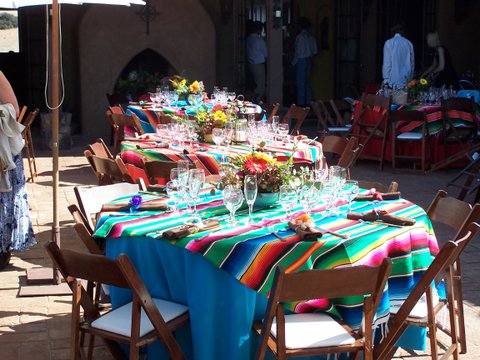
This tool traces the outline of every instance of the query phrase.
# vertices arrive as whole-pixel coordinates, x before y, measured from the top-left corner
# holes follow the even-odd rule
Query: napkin
[[[415,219],[405,218],[407,217],[396,216],[389,213],[385,210],[372,210],[367,212],[355,213],[351,212],[347,214],[347,218],[353,220],[362,220],[372,222],[380,220],[385,223],[396,225],[405,226],[410,226],[415,224]]]
[[[219,220],[210,219],[206,219],[202,224],[196,223],[189,223],[178,226],[170,229],[163,232],[162,236],[169,240],[179,240],[189,235],[199,232],[203,231],[210,230],[219,226],[220,224]]]
[[[157,184],[151,184],[147,186],[147,191],[154,192],[164,193],[166,192],[166,188],[165,185]]]
[[[138,208],[137,211],[145,211],[164,210],[168,210],[168,205],[164,203],[154,202],[144,202],[146,203],[141,203]],[[131,206],[132,205],[123,203],[118,203],[120,204],[104,204],[102,207],[102,211],[130,211]]]
[[[289,228],[295,231],[297,235],[299,235],[300,239],[306,241],[313,241],[321,238],[324,232],[316,226],[312,218],[305,214],[303,214],[288,222]]]
[[[395,200],[400,198],[402,193],[398,192],[388,192],[384,193],[378,192],[376,192],[372,194],[362,194],[358,195],[353,199],[356,201],[365,201],[384,200]]]
[[[169,144],[168,143],[160,142],[145,142],[143,143],[136,144],[136,148],[139,149],[162,148],[168,148],[169,146]]]

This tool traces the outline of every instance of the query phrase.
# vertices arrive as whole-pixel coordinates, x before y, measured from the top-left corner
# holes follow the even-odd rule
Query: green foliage
[[[138,70],[130,72],[127,78],[122,78],[118,80],[115,88],[115,92],[122,95],[131,95],[133,99],[137,99],[140,96],[155,91],[161,80],[161,76],[157,73],[151,74],[143,70]]]
[[[5,12],[0,12],[0,30],[10,29],[19,27],[18,26],[18,18],[12,14]]]

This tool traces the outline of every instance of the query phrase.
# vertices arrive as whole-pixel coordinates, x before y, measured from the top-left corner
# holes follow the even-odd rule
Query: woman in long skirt
[[[3,130],[0,134],[0,159],[2,163],[0,178],[0,271],[8,265],[12,251],[24,251],[36,243],[31,222],[27,198],[21,153],[22,144],[21,133],[23,126],[16,122],[19,112],[18,102],[11,86],[4,75],[0,70],[0,105],[0,119]]]

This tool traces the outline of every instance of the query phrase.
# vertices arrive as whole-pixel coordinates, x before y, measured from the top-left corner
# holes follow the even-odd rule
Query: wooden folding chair
[[[284,123],[288,123],[292,125],[293,120],[295,120],[295,124],[291,132],[292,135],[297,135],[300,133],[300,129],[310,110],[310,107],[300,107],[292,104],[289,108],[286,114],[283,116],[282,121]]]
[[[415,313],[422,313],[429,318],[429,324],[435,324],[434,316],[446,305],[448,309],[452,343],[446,351],[443,358],[447,358],[453,354],[455,359],[458,359],[458,350],[456,330],[456,324],[454,314],[454,293],[447,288],[447,302],[439,300],[438,304],[434,304],[434,299],[432,283],[436,283],[447,278],[451,284],[453,281],[453,272],[450,270],[452,266],[480,228],[478,224],[472,223],[466,229],[466,233],[462,234],[461,238],[447,242],[424,273],[407,298],[394,314],[390,315],[388,327],[388,333],[374,349],[374,358],[380,360],[391,359],[395,351],[395,344],[402,334],[406,329],[408,325],[419,324],[418,317],[410,316],[415,307]],[[436,327],[432,326],[431,331],[429,335],[432,342],[432,336],[436,341]],[[437,345],[436,342],[432,348],[432,358],[437,359],[435,354]],[[425,293],[426,298],[426,302],[418,303]],[[418,309],[421,304],[425,305],[425,309]]]
[[[281,104],[277,102],[278,103],[265,103],[261,102],[260,105],[263,109],[263,113],[259,115],[263,116],[264,113],[267,118],[267,123],[271,123],[274,115],[275,117],[280,109],[281,105]],[[261,120],[261,119],[262,118],[258,119]]]
[[[478,145],[477,139],[477,135],[479,128],[476,115],[474,98],[455,98],[443,99],[441,100],[442,114],[442,131],[440,141],[444,148],[444,159],[439,162],[442,166],[446,166],[452,162],[465,157],[470,161],[472,160],[471,154],[475,151],[471,151],[470,146]],[[451,144],[458,144],[463,148],[452,154],[451,155],[449,149]],[[462,118],[461,125],[456,125],[454,121],[459,118]]]
[[[123,359],[127,358],[116,342],[126,343],[130,347],[128,359],[133,360],[139,359],[139,350],[157,340],[161,340],[172,359],[186,359],[174,337],[173,332],[186,324],[189,320],[188,308],[181,304],[161,299],[152,298],[128,257],[122,253],[115,261],[104,256],[77,252],[59,248],[55,242],[47,242],[46,250],[60,271],[73,293],[71,331],[71,359],[77,359],[81,350],[80,346],[82,334],[89,334],[90,338],[88,350],[88,359],[92,359],[94,337],[99,336],[104,340],[113,356],[118,359]],[[132,291],[132,301],[120,307],[101,314],[82,284],[82,280],[107,284]]]
[[[422,171],[426,172],[426,147],[427,143],[430,144],[430,137],[428,129],[428,122],[425,112],[421,111],[397,110],[389,113],[389,121],[391,125],[392,160],[392,169],[396,170],[396,160],[399,159],[420,160]],[[397,142],[406,142],[412,145],[416,142],[421,144],[421,151],[420,155],[408,154],[403,155],[397,154]],[[400,132],[398,128],[403,126],[415,123],[420,127],[421,131],[417,132]],[[430,145],[430,163],[431,165],[432,152],[432,148]]]
[[[311,102],[311,107],[313,111],[317,118],[317,131],[320,132],[327,133],[335,135],[341,135],[345,136],[350,133],[351,127],[344,126],[344,121],[338,122],[334,111],[330,105],[320,100]],[[322,130],[319,129],[322,128]]]
[[[93,234],[93,229],[95,229],[95,221],[97,213],[101,212],[102,205],[122,196],[131,195],[133,196],[139,192],[139,188],[137,184],[122,182],[109,185],[86,187],[74,187],[74,190],[79,209],[87,221],[90,229]]]
[[[387,192],[397,192],[398,190],[398,186],[399,186],[397,182],[393,181],[387,186],[379,182],[367,181],[362,180],[358,180],[358,184],[360,188],[365,189],[372,189],[372,188],[376,189],[376,191],[384,193]]]
[[[22,137],[24,140],[25,144],[24,148],[29,168],[30,176],[31,181],[34,182],[37,175],[37,171],[35,157],[35,153],[33,141],[31,131],[31,126],[33,122],[37,116],[39,112],[38,107],[28,114],[26,118],[24,119],[23,124],[25,127],[22,133]]]
[[[359,143],[366,147],[369,142],[373,139],[380,139],[382,143],[379,155],[362,156],[363,158],[380,161],[380,170],[383,170],[386,145],[389,128],[388,123],[388,119],[390,111],[391,99],[389,96],[388,98],[371,94],[364,94],[362,98],[362,108],[359,115],[354,121],[352,125],[352,135],[358,137]]]
[[[21,107],[19,114],[17,118],[17,122],[22,123],[25,115],[27,111],[27,105],[26,107],[25,105]]]
[[[359,358],[359,353],[363,352],[365,359],[372,359],[373,336],[372,331],[374,316],[381,299],[391,268],[391,261],[388,257],[377,267],[358,266],[346,268],[326,270],[310,270],[287,274],[283,268],[276,269],[272,287],[263,321],[255,321],[253,328],[261,336],[254,359],[265,359],[267,346],[277,359],[284,359],[290,355],[296,356],[346,352],[355,353]],[[285,315],[284,305],[289,302],[301,301],[313,299],[326,298],[330,299],[342,297],[365,295],[363,301],[364,327],[354,330],[338,319],[324,313],[295,314]]]
[[[106,114],[110,121],[112,125],[114,134],[114,149],[113,153],[115,157],[120,149],[121,142],[127,137],[135,137],[144,134],[144,131],[138,118],[135,114],[128,115],[123,113],[124,114],[112,113],[111,111],[107,111]]]
[[[351,112],[351,105],[342,99],[330,99],[328,103],[320,101],[316,103],[312,101],[312,107],[315,113],[319,112],[318,113],[317,118],[323,115],[327,123],[330,124],[326,129],[329,133],[333,134],[337,134],[341,136],[346,136],[351,133],[351,128],[350,119],[346,119]],[[315,112],[314,106],[318,108]]]
[[[87,148],[93,155],[104,158],[114,159],[114,157],[107,146],[101,138],[97,138],[95,142],[87,145]]]
[[[145,172],[147,176],[148,181],[150,185],[146,187],[151,191],[157,191],[163,187],[170,179],[170,173],[172,169],[177,167],[177,162],[173,161],[150,160],[142,159]]]
[[[476,204],[472,207],[469,203],[450,196],[443,190],[439,190],[429,206],[427,210],[427,214],[434,223],[440,223],[448,226],[456,232],[454,239],[458,239],[465,233],[466,229],[470,223],[480,221],[480,204]],[[455,313],[458,324],[458,338],[462,354],[467,352],[467,347],[465,326],[463,302],[462,277],[461,270],[461,265],[459,259],[452,265],[453,283],[449,284],[455,296]],[[437,323],[442,330],[451,336],[450,332]]]
[[[353,137],[348,138],[336,135],[329,135],[328,133],[324,133],[321,139],[323,153],[327,155],[327,160],[332,166],[332,164],[344,167],[347,169],[347,175],[349,178],[350,168],[358,158],[364,146],[359,146],[357,137]],[[338,159],[335,163],[335,160],[338,156]]]
[[[119,157],[113,159],[101,157],[92,154],[89,150],[85,150],[84,154],[98,179],[98,185],[105,185],[112,184],[116,182],[124,182],[135,183],[122,159]]]

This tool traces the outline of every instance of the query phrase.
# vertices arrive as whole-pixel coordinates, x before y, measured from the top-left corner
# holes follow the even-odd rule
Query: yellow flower
[[[194,81],[194,82],[190,84],[189,89],[190,92],[195,93],[199,92],[199,85],[198,81]]]
[[[420,85],[428,85],[428,81],[426,79],[422,78],[421,78],[419,82],[420,82]]]
[[[222,111],[218,110],[214,112],[213,116],[213,120],[216,121],[226,122],[227,118],[225,113]]]

